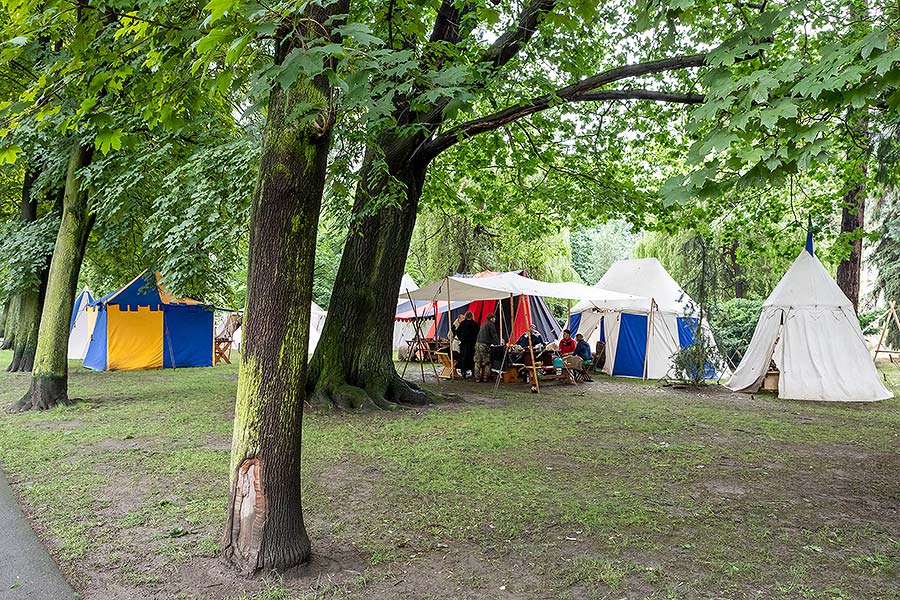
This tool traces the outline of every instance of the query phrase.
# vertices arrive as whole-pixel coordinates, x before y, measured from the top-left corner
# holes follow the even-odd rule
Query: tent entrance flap
[[[619,328],[612,374],[617,375],[636,377],[643,377],[644,373],[647,344],[648,317],[644,315],[638,315],[627,313],[622,313]]]

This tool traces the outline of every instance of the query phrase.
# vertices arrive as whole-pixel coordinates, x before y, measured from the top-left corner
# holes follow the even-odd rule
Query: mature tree
[[[423,36],[425,11],[414,12],[404,3],[392,3],[374,16],[375,30],[393,49],[417,57],[414,65],[401,70],[403,83],[381,96],[392,101],[393,110],[379,122],[380,127],[366,149],[359,176],[349,233],[323,333],[311,366],[310,384],[317,402],[342,406],[390,406],[396,402],[422,403],[424,396],[399,379],[390,360],[391,316],[429,164],[460,141],[493,131],[559,105],[622,100],[645,100],[693,104],[703,100],[686,85],[690,70],[707,64],[706,52],[683,53],[696,42],[659,44],[649,49],[650,61],[628,61],[627,51],[598,52],[598,48],[615,48],[618,41],[603,31],[602,18],[621,18],[620,7],[607,7],[602,14],[593,3],[532,0],[508,21],[491,44],[483,44],[476,33],[484,18],[498,18],[494,3],[445,1],[436,8],[429,34]],[[644,88],[649,76],[656,76],[678,91]],[[489,113],[469,120],[460,119],[460,110],[474,106]],[[360,332],[359,343],[350,348],[340,342],[346,330]],[[702,25],[727,25],[711,15]],[[755,51],[744,47],[737,55]],[[618,82],[622,89],[609,89]],[[511,8],[501,2],[503,12]]]
[[[201,91],[196,78],[185,67],[185,47],[198,37],[197,30],[179,25],[198,21],[199,8],[193,4],[139,3],[125,13],[117,1],[72,4],[62,0],[55,2],[27,3],[12,12],[4,25],[14,41],[0,53],[1,64],[17,66],[28,76],[15,101],[2,109],[11,135],[7,135],[5,153],[17,151],[19,133],[33,128],[56,135],[56,143],[69,148],[61,222],[50,267],[31,388],[15,408],[48,408],[67,399],[66,345],[70,313],[84,251],[96,214],[97,203],[92,201],[90,193],[101,182],[90,169],[93,159],[132,146],[136,141],[161,129],[189,138],[209,124],[196,116],[210,106],[216,106],[216,96]]]
[[[801,175],[820,182],[814,171],[826,164],[842,184],[832,192],[836,211],[841,214],[839,235],[833,251],[840,262],[837,281],[855,304],[858,299],[866,189],[871,152],[871,121],[893,120],[897,110],[900,85],[897,7],[885,5],[869,12],[864,1],[843,2],[820,0],[774,6],[764,30],[771,43],[758,46],[758,56],[736,64],[733,49],[726,47],[712,55],[706,80],[710,90],[706,103],[694,112],[693,129],[701,135],[689,155],[695,169],[668,182],[664,192],[672,200],[698,199],[704,202],[737,191],[793,186]],[[739,49],[748,43],[737,40]]]
[[[223,543],[223,556],[241,570],[251,572],[289,569],[308,560],[311,546],[304,526],[300,497],[301,420],[306,394],[307,354],[316,240],[333,127],[336,116],[332,78],[338,78],[336,55],[343,54],[342,39],[349,0],[331,2],[279,3],[263,10],[256,3],[210,2],[212,29],[197,46],[204,63],[216,64],[219,49],[240,46],[223,40],[236,35],[247,51],[245,58],[230,52],[225,61],[236,65],[234,74],[254,64],[257,72],[254,87],[269,86],[259,172],[252,204],[245,321],[232,450],[228,518]],[[255,47],[263,31],[274,49],[273,57]]]

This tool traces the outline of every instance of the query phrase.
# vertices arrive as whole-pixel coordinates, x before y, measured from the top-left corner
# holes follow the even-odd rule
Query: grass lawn
[[[361,415],[310,413],[304,420],[304,513],[317,556],[309,567],[287,580],[237,578],[215,558],[226,504],[231,421],[237,374],[236,367],[99,374],[73,367],[69,393],[83,401],[48,413],[0,414],[0,461],[37,530],[75,587],[88,599],[185,598],[441,598],[622,598],[899,599],[900,587],[900,400],[864,405],[829,405],[732,394],[715,386],[692,392],[621,379],[602,379],[577,388],[547,386],[542,396],[507,389],[491,400],[487,386],[441,384],[463,396],[462,402],[423,409]],[[10,404],[27,389],[28,376],[0,373],[0,404]],[[885,368],[893,384],[900,384],[900,366]]]

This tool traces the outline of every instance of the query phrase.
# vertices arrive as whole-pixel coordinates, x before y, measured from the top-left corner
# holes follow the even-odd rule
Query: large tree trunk
[[[399,377],[392,361],[391,341],[397,297],[415,222],[427,164],[409,162],[420,139],[388,133],[377,142],[384,153],[388,176],[374,159],[375,152],[370,149],[364,159],[353,214],[365,214],[367,207],[391,200],[385,208],[357,219],[350,228],[332,294],[327,317],[310,368],[311,400],[317,404],[342,408],[392,407],[398,403],[421,404],[427,401],[425,394]],[[346,343],[351,335],[354,343]]]
[[[866,186],[865,180],[854,184],[844,196],[844,206],[842,210],[841,233],[851,235],[855,238],[851,243],[851,251],[848,258],[840,262],[837,272],[837,284],[853,304],[855,310],[858,310],[863,240],[856,232],[864,227]],[[865,173],[864,165],[861,170]]]
[[[301,422],[306,393],[307,359],[316,238],[333,124],[330,84],[323,75],[312,80],[297,82],[288,92],[274,86],[270,94],[260,169],[252,210],[246,311],[232,450],[227,524],[223,541],[223,557],[238,569],[250,573],[287,570],[308,560],[312,548],[304,526],[301,502]],[[302,28],[333,27],[330,16],[347,12],[347,0],[323,8],[307,8]],[[296,106],[312,105],[318,114],[313,124],[289,121]],[[291,39],[279,42],[275,61],[280,62],[294,47]]]
[[[4,336],[2,344],[0,344],[0,350],[7,350],[13,348],[17,326],[19,300],[19,296],[15,295],[9,300],[5,324],[4,325]]]
[[[93,224],[88,195],[79,172],[91,162],[93,154],[93,146],[75,142],[68,164],[61,220],[48,275],[46,293],[41,314],[31,386],[29,392],[14,406],[14,410],[47,409],[69,402],[67,384],[67,345],[71,312],[80,270],[88,237]]]
[[[13,356],[10,364],[7,368],[7,372],[28,372],[32,371],[35,357],[40,319],[41,308],[40,291],[28,290],[19,294],[17,306],[15,341],[13,345]]]
[[[20,291],[17,295],[15,325],[15,330],[10,337],[11,341],[9,347],[13,349],[13,358],[6,371],[13,372],[24,372],[31,371],[34,361],[43,289],[36,289],[31,288]],[[23,180],[20,207],[20,218],[23,223],[33,223],[37,218],[37,202],[32,192],[34,184],[39,174],[37,170],[29,167],[25,172]],[[46,267],[39,273],[42,287],[46,277]]]

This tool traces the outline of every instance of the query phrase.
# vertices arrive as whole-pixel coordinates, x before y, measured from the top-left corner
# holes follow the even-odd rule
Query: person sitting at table
[[[574,354],[576,347],[576,341],[571,336],[570,329],[563,330],[562,337],[557,344],[560,352],[563,357]]]
[[[464,315],[460,314],[453,326],[453,332],[455,336],[459,341],[460,358],[459,359],[459,369],[463,379],[465,379],[469,371],[475,377],[475,345],[480,329],[471,311],[467,311]]]
[[[583,334],[579,333],[576,336],[576,348],[573,356],[580,358],[582,362],[581,368],[582,372],[582,377],[584,381],[592,381],[587,364],[593,364],[593,355],[589,343],[584,339]]]
[[[532,324],[529,331],[524,332],[517,341],[516,345],[520,346],[527,349],[529,346],[529,336],[531,339],[531,343],[535,352],[540,352],[545,344],[543,339],[536,326],[537,325]]]
[[[575,355],[580,357],[584,361],[592,361],[593,357],[589,343],[584,338],[582,334],[578,333],[576,336],[576,346],[574,352]]]
[[[492,313],[487,316],[487,320],[483,323],[476,338],[474,359],[476,380],[478,382],[488,381],[491,367],[491,358],[490,349],[492,345],[500,345],[500,339],[499,334],[495,322],[495,315]]]

